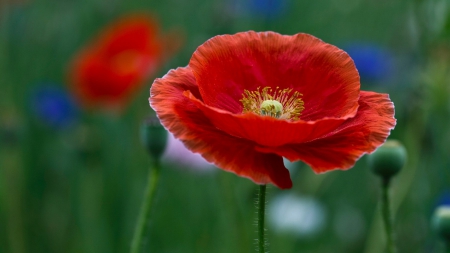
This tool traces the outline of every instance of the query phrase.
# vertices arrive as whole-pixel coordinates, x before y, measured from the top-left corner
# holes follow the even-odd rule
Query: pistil
[[[243,113],[254,112],[252,113],[283,119],[294,120],[292,121],[298,120],[304,108],[304,102],[301,98],[302,94],[297,91],[293,92],[293,88],[280,89],[277,86],[275,90],[269,87],[265,87],[261,90],[259,86],[256,91],[252,91],[244,90],[243,98],[240,100],[243,105]]]

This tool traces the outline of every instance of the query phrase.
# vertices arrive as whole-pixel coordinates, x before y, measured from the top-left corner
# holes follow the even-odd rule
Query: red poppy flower
[[[292,184],[289,173],[283,164],[282,156],[292,161],[301,160],[310,165],[317,174],[336,169],[347,170],[364,154],[372,152],[384,142],[395,125],[394,107],[388,95],[360,90],[360,79],[354,63],[347,53],[308,34],[286,36],[271,32],[251,32],[217,36],[207,41],[195,51],[187,67],[172,70],[162,78],[155,80],[151,89],[150,104],[155,110],[163,125],[185,144],[191,151],[199,153],[207,160],[226,170],[248,178],[259,184],[272,183],[280,188],[290,188]]]
[[[98,106],[120,108],[127,103],[131,96],[156,69],[161,62],[165,47],[163,40],[158,34],[158,24],[148,16],[144,15],[133,15],[119,20],[114,23],[103,31],[96,39],[85,47],[81,52],[77,54],[70,69],[70,81],[73,89],[79,99],[85,105],[89,107]]]

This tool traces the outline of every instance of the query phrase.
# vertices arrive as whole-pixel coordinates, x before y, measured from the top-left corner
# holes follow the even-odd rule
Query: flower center
[[[273,117],[278,118],[281,116],[281,112],[283,111],[283,105],[279,102],[275,100],[265,100],[260,106],[260,113],[261,115],[265,115]]]
[[[269,116],[281,119],[298,120],[301,113],[304,109],[304,102],[301,98],[302,94],[297,91],[293,92],[292,88],[280,89],[277,86],[275,90],[269,87],[265,87],[261,90],[259,86],[256,91],[252,91],[244,90],[243,97],[240,101],[243,105],[243,113],[251,112],[262,115]]]

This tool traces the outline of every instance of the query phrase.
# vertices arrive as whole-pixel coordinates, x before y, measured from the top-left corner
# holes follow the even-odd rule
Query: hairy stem
[[[265,220],[265,208],[266,200],[265,202],[266,192],[266,185],[260,185],[259,187],[258,202],[258,207],[257,205],[258,211],[258,223],[257,221],[258,227],[258,252],[260,253],[264,253],[266,252],[265,247],[266,247],[265,234],[265,230],[264,226]]]

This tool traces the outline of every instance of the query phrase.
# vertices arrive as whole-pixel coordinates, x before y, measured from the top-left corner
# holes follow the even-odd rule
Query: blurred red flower
[[[353,62],[347,53],[308,34],[286,36],[271,32],[258,33],[250,31],[231,35],[216,36],[203,44],[195,51],[187,67],[172,70],[162,78],[155,80],[151,89],[150,104],[155,110],[163,125],[185,144],[191,151],[199,153],[207,160],[226,170],[251,179],[258,184],[272,183],[280,188],[290,188],[292,184],[288,170],[284,166],[282,157],[295,161],[301,160],[310,165],[317,174],[335,169],[348,170],[363,154],[372,152],[385,141],[396,123],[394,116],[394,106],[388,95],[360,90],[360,78]]]
[[[82,104],[88,107],[92,107],[123,108],[127,103],[131,97],[152,74],[154,74],[166,54],[168,49],[174,49],[166,46],[164,39],[158,33],[158,24],[151,17],[141,14],[139,15],[132,15],[121,19],[115,22],[108,27],[83,49],[76,55],[69,69],[69,77],[72,89]]]

